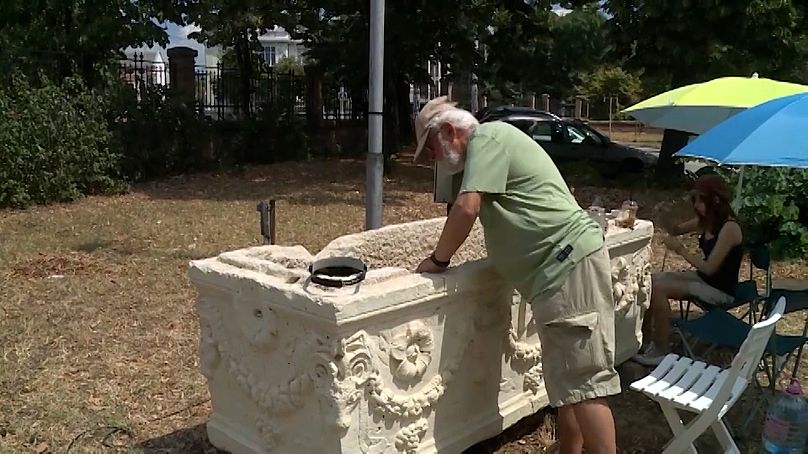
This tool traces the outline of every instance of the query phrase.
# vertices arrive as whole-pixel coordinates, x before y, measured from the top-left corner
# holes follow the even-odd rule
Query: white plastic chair
[[[692,443],[711,426],[725,453],[741,453],[722,419],[743,393],[756,371],[762,356],[777,323],[783,315],[786,303],[785,298],[781,297],[768,317],[753,326],[729,368],[725,369],[671,353],[647,376],[631,384],[629,388],[641,392],[658,403],[675,437],[665,447],[663,454],[698,453]],[[677,409],[698,414],[687,426],[682,423]]]

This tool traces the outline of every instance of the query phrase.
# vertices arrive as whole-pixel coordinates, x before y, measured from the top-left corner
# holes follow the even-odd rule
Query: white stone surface
[[[363,259],[370,267],[365,282],[342,289],[325,288],[309,282],[307,268],[313,257],[303,247],[261,246],[234,251],[191,263],[189,274],[198,291],[197,306],[200,323],[200,369],[208,380],[213,411],[207,426],[210,440],[218,448],[236,453],[456,453],[497,433],[547,405],[540,364],[541,350],[529,308],[487,263],[479,223],[452,268],[443,275],[418,275],[410,272],[433,248],[445,218],[391,226],[336,239],[316,256],[349,255]],[[617,360],[622,363],[637,351],[641,343],[640,326],[650,293],[650,241],[653,230],[651,222],[639,221],[633,230],[611,228],[607,235],[612,261],[617,320]]]

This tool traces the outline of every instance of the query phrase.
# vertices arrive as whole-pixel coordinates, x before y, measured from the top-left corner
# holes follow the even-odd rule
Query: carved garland
[[[401,452],[412,454],[416,453],[417,449],[426,433],[428,427],[428,423],[426,419],[421,418],[415,422],[401,429],[395,436],[395,447]]]
[[[538,362],[541,358],[541,347],[538,345],[532,345],[526,342],[519,341],[518,336],[514,328],[512,326],[509,330],[508,335],[509,346],[511,350],[511,355],[515,358],[521,361],[525,361],[533,363]]]
[[[543,384],[543,375],[541,363],[533,367],[525,374],[524,383],[524,391],[530,391],[534,394],[537,394],[540,390]]]

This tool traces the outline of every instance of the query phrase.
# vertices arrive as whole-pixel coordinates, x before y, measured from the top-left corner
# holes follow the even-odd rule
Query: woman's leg
[[[691,280],[690,273],[674,273],[670,272],[652,276],[652,288],[649,309],[643,321],[643,337],[651,340],[652,344],[643,355],[638,355],[637,360],[643,363],[653,364],[670,351],[670,316],[671,312],[669,299],[682,299],[687,296]]]

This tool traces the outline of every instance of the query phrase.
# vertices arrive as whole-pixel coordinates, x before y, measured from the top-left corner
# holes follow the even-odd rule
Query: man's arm
[[[450,260],[451,258],[467,238],[478,216],[481,202],[481,194],[477,192],[465,192],[460,194],[453,204],[434,253],[437,260],[445,262]]]

